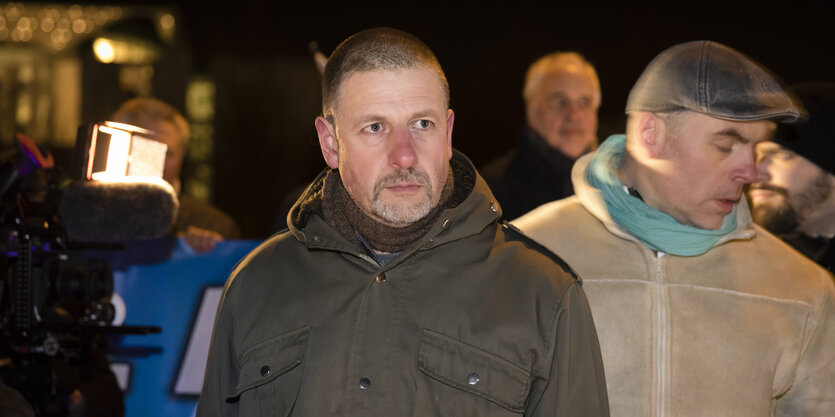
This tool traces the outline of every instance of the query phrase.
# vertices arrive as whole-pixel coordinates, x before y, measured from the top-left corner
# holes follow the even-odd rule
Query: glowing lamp
[[[168,145],[150,138],[154,132],[131,125],[107,121],[101,124],[97,123],[81,127],[76,142],[77,151],[75,155],[83,155],[73,165],[73,172],[81,179],[112,182],[119,181],[144,181],[158,183],[162,181]]]

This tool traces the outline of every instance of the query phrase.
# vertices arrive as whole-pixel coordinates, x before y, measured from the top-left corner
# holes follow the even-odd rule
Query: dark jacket
[[[549,146],[541,136],[529,128],[525,128],[521,133],[518,147],[488,164],[479,171],[485,180],[500,204],[503,212],[502,219],[513,220],[543,204],[570,196],[574,194],[571,178],[571,169],[575,161]]]
[[[277,234],[258,247],[237,266],[227,282],[217,316],[198,416],[491,416],[608,416],[608,404],[598,340],[581,283],[560,259],[507,226],[497,225],[498,209],[487,186],[464,156],[456,152],[451,162],[459,204],[444,210],[426,234],[383,268],[323,221],[318,211],[325,172],[318,177],[293,208],[288,231]]]
[[[799,232],[778,235],[781,239],[828,271],[835,273],[835,239],[822,237],[811,237]]]

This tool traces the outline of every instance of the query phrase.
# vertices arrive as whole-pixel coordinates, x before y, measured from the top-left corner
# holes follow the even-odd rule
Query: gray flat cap
[[[626,113],[644,111],[660,113],[687,110],[701,113],[717,118],[738,121],[750,121],[770,119],[785,122],[794,122],[802,115],[800,108],[770,72],[747,56],[727,46],[712,41],[694,41],[676,45],[663,51],[650,62],[632,89],[627,100]]]

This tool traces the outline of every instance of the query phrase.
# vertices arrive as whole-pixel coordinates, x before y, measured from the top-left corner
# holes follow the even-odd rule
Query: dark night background
[[[246,238],[263,239],[274,232],[274,216],[282,196],[298,184],[307,182],[325,166],[318,148],[313,121],[319,110],[319,77],[307,47],[314,40],[327,55],[348,35],[369,27],[389,26],[415,34],[434,50],[447,75],[451,89],[451,106],[457,115],[452,143],[480,166],[514,146],[524,115],[521,91],[526,67],[537,57],[556,50],[574,50],[583,54],[596,66],[601,82],[603,101],[600,111],[600,139],[624,129],[623,107],[630,88],[648,62],[663,49],[680,42],[707,39],[727,44],[758,60],[789,84],[812,81],[835,81],[835,6],[830,2],[689,2],[656,4],[551,1],[546,5],[523,2],[479,2],[469,6],[442,2],[285,2],[281,1],[195,2],[180,5],[163,2],[141,2],[137,4],[174,7],[179,16],[177,23],[184,41],[179,50],[155,71],[155,95],[182,108],[184,79],[165,70],[212,76],[216,84],[216,133],[214,204],[231,214],[241,224]],[[84,118],[104,117],[85,99]]]

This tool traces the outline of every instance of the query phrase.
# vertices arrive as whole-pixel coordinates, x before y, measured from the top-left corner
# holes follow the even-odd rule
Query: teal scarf
[[[640,199],[627,193],[617,175],[617,170],[620,165],[625,148],[625,135],[613,135],[603,142],[591,160],[585,172],[585,177],[590,186],[600,190],[610,215],[615,222],[651,249],[681,256],[696,256],[705,253],[723,236],[736,229],[736,208],[724,218],[722,226],[719,230],[704,229],[682,224],[672,217],[649,206]]]

